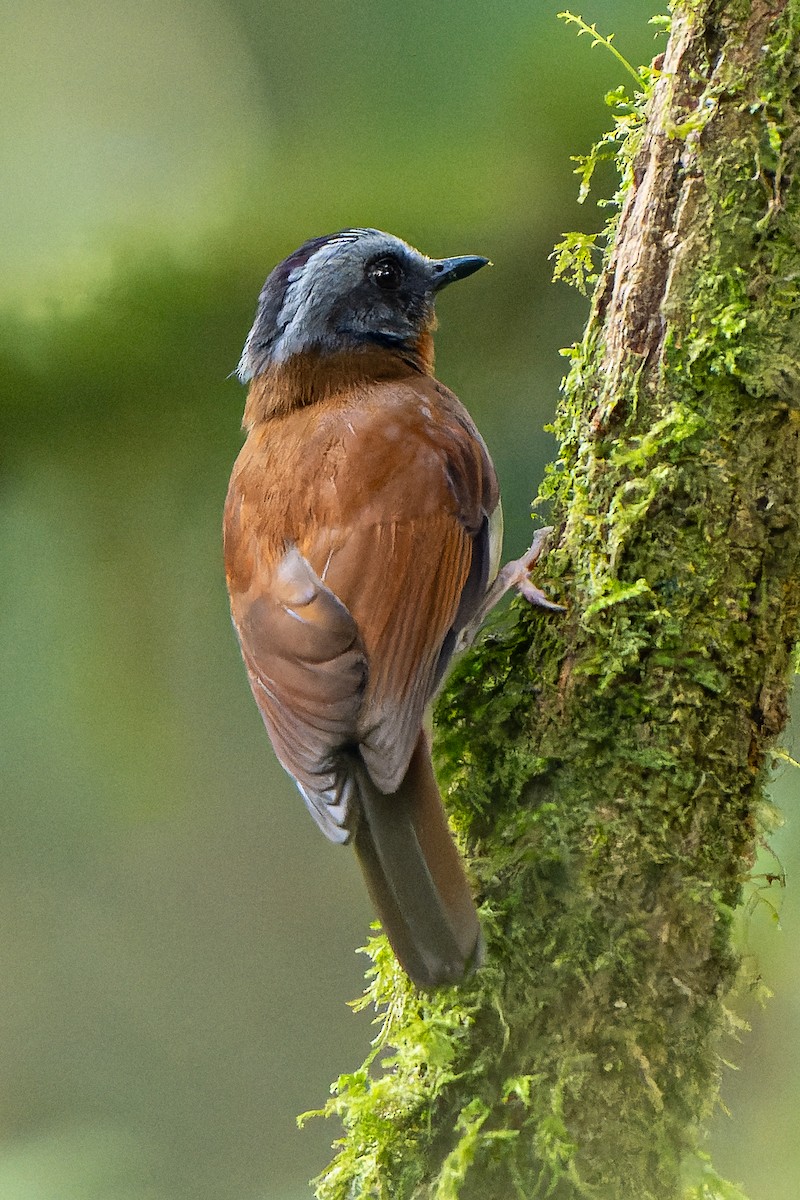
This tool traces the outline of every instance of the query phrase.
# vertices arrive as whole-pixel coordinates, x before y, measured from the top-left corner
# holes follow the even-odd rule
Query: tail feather
[[[422,987],[459,982],[481,962],[482,938],[476,911],[459,853],[452,839],[434,775],[425,736],[421,733],[405,777],[397,792],[387,796],[378,790],[364,769],[359,769],[359,788],[362,810],[353,843],[371,896],[399,962],[414,983]]]

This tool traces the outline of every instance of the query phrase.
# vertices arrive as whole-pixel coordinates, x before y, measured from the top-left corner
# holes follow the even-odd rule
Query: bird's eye
[[[401,265],[394,256],[389,255],[380,258],[372,262],[368,269],[369,278],[382,290],[393,291],[398,289],[403,279],[403,271]]]

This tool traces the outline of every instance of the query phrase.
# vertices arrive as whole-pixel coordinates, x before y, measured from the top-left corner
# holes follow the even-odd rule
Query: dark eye
[[[403,279],[403,268],[394,256],[388,255],[378,259],[371,263],[368,269],[368,276],[381,290],[392,291],[398,289]]]

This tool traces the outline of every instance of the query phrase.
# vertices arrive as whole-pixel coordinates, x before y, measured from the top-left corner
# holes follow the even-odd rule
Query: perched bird
[[[429,259],[395,236],[358,228],[309,240],[274,269],[264,285],[237,372],[249,387],[243,423],[248,435],[233,470],[224,516],[225,562],[233,619],[254,696],[278,758],[295,781],[311,815],[330,841],[352,841],[375,906],[401,966],[419,987],[457,982],[479,964],[482,952],[480,925],[460,856],[452,840],[434,776],[422,718],[458,642],[467,641],[490,606],[514,583],[532,601],[554,608],[527,579],[542,539],[496,577],[502,523],[496,474],[482,438],[461,402],[433,377],[434,298],[442,288],[479,270],[489,260],[475,256]]]

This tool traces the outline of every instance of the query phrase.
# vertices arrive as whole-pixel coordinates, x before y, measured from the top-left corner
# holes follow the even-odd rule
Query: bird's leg
[[[529,576],[541,555],[544,544],[552,531],[552,527],[545,527],[536,531],[531,545],[521,557],[504,565],[489,587],[479,608],[459,637],[459,648],[469,645],[486,617],[507,592],[513,587],[531,604],[548,610],[561,612],[565,611],[564,607],[550,600],[543,591],[534,585]]]

